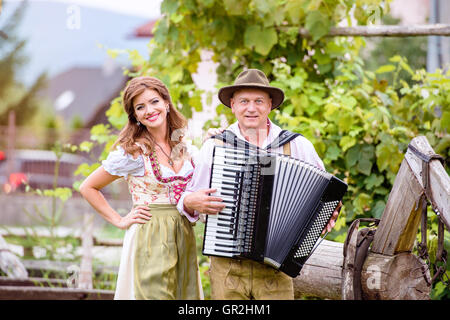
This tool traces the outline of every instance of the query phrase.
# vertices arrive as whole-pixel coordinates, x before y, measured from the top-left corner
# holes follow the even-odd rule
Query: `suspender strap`
[[[301,136],[301,134],[292,132],[286,130],[282,130],[277,138],[270,144],[265,148],[266,150],[279,148],[280,147],[286,144],[297,137],[297,136]]]
[[[283,145],[283,154],[290,156],[291,154],[291,152],[290,143],[287,143]]]
[[[254,149],[256,150],[263,149],[251,144],[244,140],[240,139],[232,132],[227,129],[220,134],[210,137],[212,138],[221,141],[226,144],[246,149]],[[289,142],[294,139],[298,136],[301,136],[301,134],[291,132],[286,130],[282,130],[278,137],[270,144],[265,148],[263,150],[275,149],[283,146],[283,147],[284,153],[289,152],[290,156],[290,147]],[[286,148],[285,145],[289,145]]]
[[[227,144],[236,147],[246,149],[253,149],[258,150],[262,148],[260,148],[247,142],[247,141],[240,139],[232,132],[228,130],[226,130],[221,133],[210,138],[223,142],[223,144]]]

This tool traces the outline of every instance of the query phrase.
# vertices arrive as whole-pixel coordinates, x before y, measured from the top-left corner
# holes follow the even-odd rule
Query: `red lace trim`
[[[152,151],[149,155],[150,162],[154,175],[159,182],[165,183],[169,183],[177,181],[177,183],[171,186],[174,193],[174,197],[178,204],[178,202],[183,192],[185,191],[187,183],[190,181],[193,175],[193,172],[186,176],[174,176],[166,178],[163,178],[160,169],[160,165],[156,157]],[[194,169],[195,167],[193,162],[191,158],[191,163]]]

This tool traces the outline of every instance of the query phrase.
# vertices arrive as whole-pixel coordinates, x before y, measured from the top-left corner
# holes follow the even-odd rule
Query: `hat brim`
[[[284,93],[281,89],[274,87],[270,87],[262,85],[254,84],[249,85],[236,85],[226,86],[221,88],[218,93],[218,98],[225,106],[230,107],[230,100],[235,92],[242,89],[258,89],[267,92],[271,98],[272,102],[272,110],[280,106],[284,100]]]

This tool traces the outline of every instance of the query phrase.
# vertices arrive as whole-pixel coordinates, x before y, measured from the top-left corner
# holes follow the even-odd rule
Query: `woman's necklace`
[[[168,159],[168,162],[171,167],[173,167],[174,163],[172,159],[164,150],[155,140],[154,142],[159,148]]]

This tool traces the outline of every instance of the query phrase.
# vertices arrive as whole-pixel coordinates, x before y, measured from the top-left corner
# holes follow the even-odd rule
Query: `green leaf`
[[[384,211],[386,204],[384,201],[380,200],[381,201],[377,201],[375,205],[372,209],[372,217],[380,219]]]
[[[357,166],[357,170],[362,173],[368,176],[369,174],[370,176],[372,166],[372,162],[364,158],[363,158],[359,160]]]
[[[384,141],[376,147],[377,165],[380,171],[383,171],[388,169],[392,172],[396,172],[403,158],[403,154],[399,152],[397,145],[392,143],[393,142],[388,142]]]
[[[351,108],[355,107],[357,105],[357,101],[354,97],[350,96],[343,96],[341,99],[341,101],[346,107]]]
[[[175,0],[164,0],[161,4],[160,9],[162,14],[163,13],[170,15],[176,12],[178,8],[179,4],[179,1]]]
[[[337,160],[339,157],[341,153],[341,149],[334,143],[332,143],[327,149],[325,156],[327,158],[332,161]]]
[[[195,109],[198,112],[202,111],[202,105],[201,96],[199,95],[195,95],[189,98],[189,105]]]
[[[364,182],[366,185],[366,189],[369,190],[374,189],[372,188],[377,187],[379,186],[383,183],[384,179],[385,178],[381,175],[372,174],[364,180]]]
[[[74,173],[74,176],[81,175],[85,177],[86,177],[98,168],[102,164],[98,163],[95,163],[91,165],[90,165],[86,163],[82,163],[84,164],[80,164],[77,169]]]
[[[355,199],[353,202],[354,205],[356,210],[357,214],[361,215],[366,211],[368,211],[370,207],[371,199],[370,195],[369,195],[365,193],[360,193]]]
[[[79,147],[81,151],[88,152],[90,152],[93,146],[93,143],[89,141],[83,141],[80,145]]]
[[[389,65],[391,64],[387,65],[384,65],[378,68],[375,72],[375,73],[380,74],[394,71],[397,68],[393,65]]]
[[[276,6],[276,4],[274,0],[253,0],[253,3],[258,11],[264,15],[270,12],[274,12],[274,10]]]
[[[274,28],[262,28],[258,25],[251,25],[246,28],[244,35],[244,43],[247,48],[255,50],[258,53],[262,55],[267,55],[275,44],[276,44],[278,39],[277,34]]]
[[[351,113],[347,112],[340,116],[338,122],[339,130],[342,132],[348,132],[352,126],[355,119]]]
[[[344,152],[351,147],[356,144],[356,139],[352,137],[346,136],[345,136],[340,140],[339,144],[342,148],[342,152],[343,150]]]
[[[246,13],[248,5],[249,0],[223,0],[223,3],[225,7],[225,9],[229,15],[243,15]]]
[[[108,125],[100,124],[96,125],[91,128],[91,139],[100,143],[104,143],[110,140],[111,138],[109,127]]]
[[[360,156],[361,145],[357,145],[355,146],[354,146],[349,149],[348,150],[345,156],[346,164],[347,169],[348,169],[354,166],[357,162]]]
[[[305,15],[302,2],[297,0],[289,0],[286,6],[286,11],[288,16],[293,24],[295,25],[299,24],[301,20],[304,16]]]
[[[447,132],[450,132],[450,111],[446,111],[444,112],[443,112],[441,120],[441,128],[446,129],[447,129]]]
[[[308,13],[306,19],[305,27],[309,32],[311,36],[313,41],[316,41],[328,33],[331,25],[328,17],[323,14],[319,11],[315,10]]]

